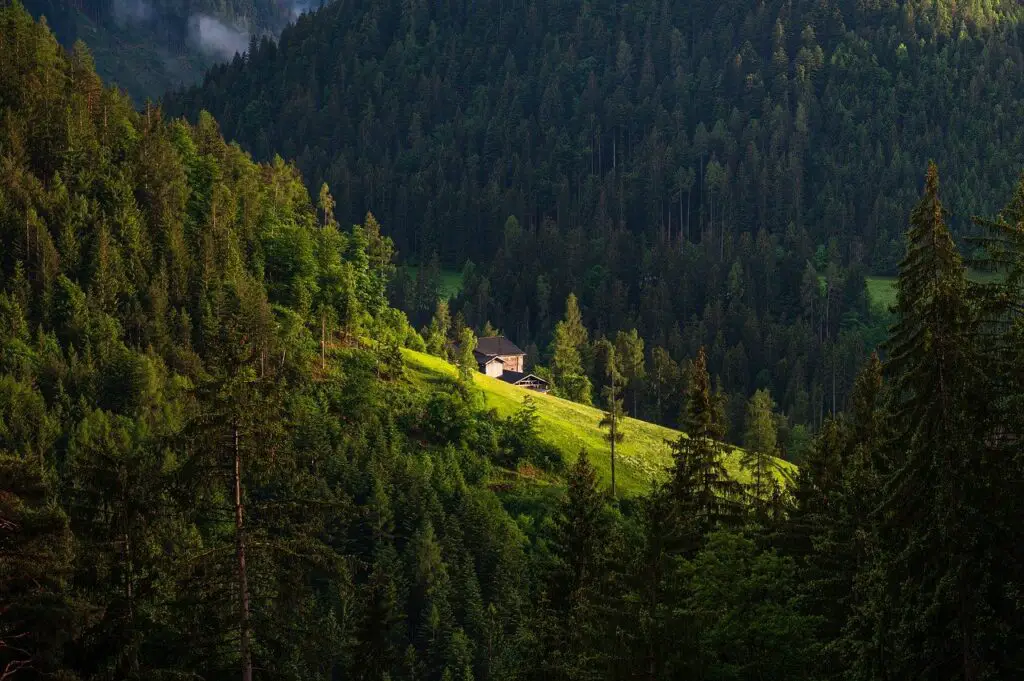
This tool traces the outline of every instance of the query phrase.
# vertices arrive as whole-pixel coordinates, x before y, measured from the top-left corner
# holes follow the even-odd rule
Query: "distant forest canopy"
[[[236,54],[248,51],[250,41],[264,35],[275,35],[310,5],[305,0],[190,0],[186,2],[167,0],[24,0],[25,8],[36,17],[43,17],[64,46],[70,48],[77,39],[85,41],[94,55],[98,73],[107,82],[126,90],[140,107],[147,99],[157,100],[166,90],[198,82],[206,70],[218,61],[228,61]]]
[[[503,224],[510,214],[530,233],[550,222],[564,240],[577,228],[590,237],[622,229],[648,243],[737,242],[742,232],[781,234],[792,228],[817,247],[836,239],[843,263],[859,263],[874,273],[892,273],[902,250],[907,208],[920,191],[921,169],[931,157],[945,169],[954,231],[965,234],[972,215],[993,214],[1011,192],[1018,172],[1024,93],[1023,8],[1017,0],[799,0],[670,2],[666,0],[559,2],[354,0],[332,4],[287,29],[276,44],[264,40],[252,54],[213,70],[200,88],[167,96],[168,110],[193,117],[203,108],[215,114],[226,134],[264,160],[276,152],[295,161],[314,190],[325,180],[336,193],[339,220],[347,225],[371,210],[388,228],[404,258],[425,262],[435,250],[448,266],[488,262],[504,242]]]
[[[201,87],[167,96],[167,109],[193,117],[203,108],[215,113],[228,139],[236,139],[261,159],[279,153],[296,161],[314,192],[328,182],[341,224],[355,223],[371,209],[392,236],[403,261],[421,263],[419,282],[405,270],[392,287],[392,300],[421,329],[434,316],[439,268],[465,269],[463,292],[451,309],[479,332],[488,324],[507,333],[543,365],[553,361],[553,334],[568,294],[575,294],[592,340],[637,329],[650,367],[658,347],[679,366],[706,345],[709,366],[730,398],[731,437],[739,439],[745,402],[756,389],[769,389],[791,422],[816,428],[845,404],[859,365],[884,334],[887,316],[868,302],[863,277],[893,271],[904,247],[903,230],[928,158],[944,167],[953,231],[969,235],[971,215],[992,215],[1011,195],[1024,142],[1024,58],[1019,3],[791,1],[490,2],[452,3],[353,0],[327,6],[284,31],[278,43],[263,41],[252,53],[211,71]],[[679,409],[656,408],[650,378],[637,415],[678,426]],[[596,386],[599,369],[582,346],[584,369]]]

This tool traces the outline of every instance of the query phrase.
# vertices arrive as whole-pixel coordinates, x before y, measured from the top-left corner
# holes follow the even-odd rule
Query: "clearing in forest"
[[[610,481],[610,461],[609,446],[604,437],[606,431],[598,426],[603,414],[600,409],[575,403],[550,395],[538,393],[474,372],[475,385],[482,391],[487,408],[496,410],[501,417],[510,415],[520,408],[526,395],[533,396],[537,409],[541,438],[559,448],[567,465],[572,463],[581,448],[585,448],[604,481]],[[663,479],[671,462],[671,452],[667,442],[677,440],[681,432],[663,426],[626,417],[622,427],[626,437],[616,448],[616,471],[617,485],[623,495],[646,493],[655,479]],[[426,386],[443,383],[457,376],[456,368],[441,358],[409,350],[403,350],[408,376],[414,383]],[[750,478],[740,464],[741,451],[731,446],[726,459],[726,467],[734,477],[745,483]],[[797,468],[788,462],[777,460],[779,480],[792,478]]]

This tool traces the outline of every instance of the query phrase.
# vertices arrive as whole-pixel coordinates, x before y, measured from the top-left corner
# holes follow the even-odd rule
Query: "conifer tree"
[[[591,404],[591,385],[583,366],[582,352],[587,348],[588,332],[584,326],[575,296],[570,293],[567,299],[565,318],[556,324],[552,346],[551,368],[555,384],[555,393],[567,399],[585,404]]]
[[[655,400],[655,417],[658,423],[665,423],[664,415],[667,410],[666,406],[673,404],[673,390],[679,383],[679,367],[663,347],[658,346],[653,349],[652,354],[651,379]]]
[[[448,338],[451,328],[451,318],[448,301],[438,297],[434,314],[426,335],[427,350],[432,354],[443,357],[447,355]]]
[[[706,535],[714,528],[738,523],[741,515],[739,501],[742,486],[730,477],[724,465],[721,440],[725,432],[720,403],[721,397],[711,391],[711,380],[707,370],[705,350],[701,347],[692,367],[686,407],[685,434],[671,444],[673,461],[667,488],[672,501],[683,551],[698,548]]]
[[[321,226],[326,228],[330,225],[336,224],[334,213],[335,201],[330,192],[328,185],[324,181],[319,191],[318,204],[317,206],[320,212],[321,222]]]
[[[460,382],[465,386],[470,387],[473,383],[473,375],[477,369],[477,364],[474,353],[477,343],[476,337],[472,330],[468,327],[463,327],[459,334],[459,342],[457,348],[457,353],[456,364],[458,369]]]
[[[71,591],[74,545],[67,514],[56,504],[39,462],[0,451],[0,594],[0,678],[60,677],[67,672],[62,662],[63,649],[74,642],[85,614],[81,603],[76,603]]]
[[[885,590],[874,595],[882,612],[891,612],[891,630],[885,635],[892,648],[886,672],[891,678],[903,678],[926,669],[936,678],[982,679],[994,671],[987,649],[993,643],[983,635],[989,606],[983,586],[990,578],[988,561],[978,559],[987,551],[990,530],[983,523],[993,471],[986,463],[985,444],[992,434],[984,380],[986,372],[969,333],[976,315],[968,298],[964,267],[946,224],[946,212],[940,200],[938,170],[933,162],[928,168],[923,196],[911,214],[906,255],[901,263],[897,288],[896,323],[887,346],[894,430],[890,444],[894,470],[886,484],[882,502]]]
[[[612,527],[599,486],[597,471],[590,462],[586,451],[581,451],[576,461],[567,473],[566,490],[555,519],[554,555],[555,563],[547,584],[551,608],[546,618],[545,626],[552,676],[556,678],[598,678],[604,651],[600,650],[601,607],[609,577],[608,573]]]
[[[637,402],[642,383],[646,376],[644,353],[644,342],[635,328],[628,331],[621,331],[616,334],[615,346],[618,368],[632,395],[633,417],[637,418],[638,408]]]
[[[484,325],[483,329],[481,331],[481,337],[493,337],[498,336],[500,332],[493,326],[489,320],[487,320]]]
[[[610,450],[611,492],[612,497],[616,497],[616,445],[624,439],[625,435],[622,429],[622,422],[624,418],[623,400],[621,396],[622,388],[625,383],[625,378],[619,370],[616,349],[608,344],[607,351],[606,368],[607,384],[603,390],[607,403],[607,407],[599,423],[600,427],[609,429],[604,438],[609,442]]]
[[[754,393],[747,405],[744,441],[745,448],[742,463],[751,472],[751,482],[748,488],[756,504],[761,507],[768,501],[772,493],[774,478],[773,472],[774,466],[773,458],[777,455],[777,430],[774,411],[775,405],[767,389],[760,389]]]

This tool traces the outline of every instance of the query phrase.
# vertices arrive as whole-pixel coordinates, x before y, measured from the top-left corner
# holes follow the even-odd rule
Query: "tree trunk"
[[[237,574],[240,596],[240,635],[239,646],[243,681],[252,681],[252,667],[249,647],[250,625],[250,609],[247,576],[242,497],[241,490],[241,454],[239,446],[239,433],[236,425],[234,432],[234,485],[237,563]]]
[[[611,383],[610,400],[610,414],[611,418],[610,429],[611,434],[610,441],[610,445],[611,457],[610,461],[611,467],[611,491],[612,499],[616,497],[615,457],[615,451],[617,431],[616,397],[615,384],[615,380],[613,376]]]
[[[687,190],[686,226],[687,241],[691,240],[690,214],[691,208],[691,202],[692,182],[691,185],[691,189]]]
[[[616,496],[615,458],[616,433],[617,435],[616,422],[614,399],[613,400],[611,415],[611,457],[610,461],[611,465],[611,494],[614,499]]]
[[[680,186],[680,193],[678,198],[679,204],[679,226],[677,239],[679,240],[681,247],[683,224],[683,211],[682,194],[682,190]]]

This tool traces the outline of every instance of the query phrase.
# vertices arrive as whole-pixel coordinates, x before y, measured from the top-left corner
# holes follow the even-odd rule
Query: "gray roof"
[[[496,336],[492,337],[482,337],[478,338],[475,352],[487,356],[525,355],[526,353],[508,339],[503,336]]]
[[[499,378],[504,381],[512,384],[516,384],[526,378],[531,377],[547,385],[550,383],[544,379],[539,377],[534,374],[526,372],[519,372],[509,371],[505,370]]]

